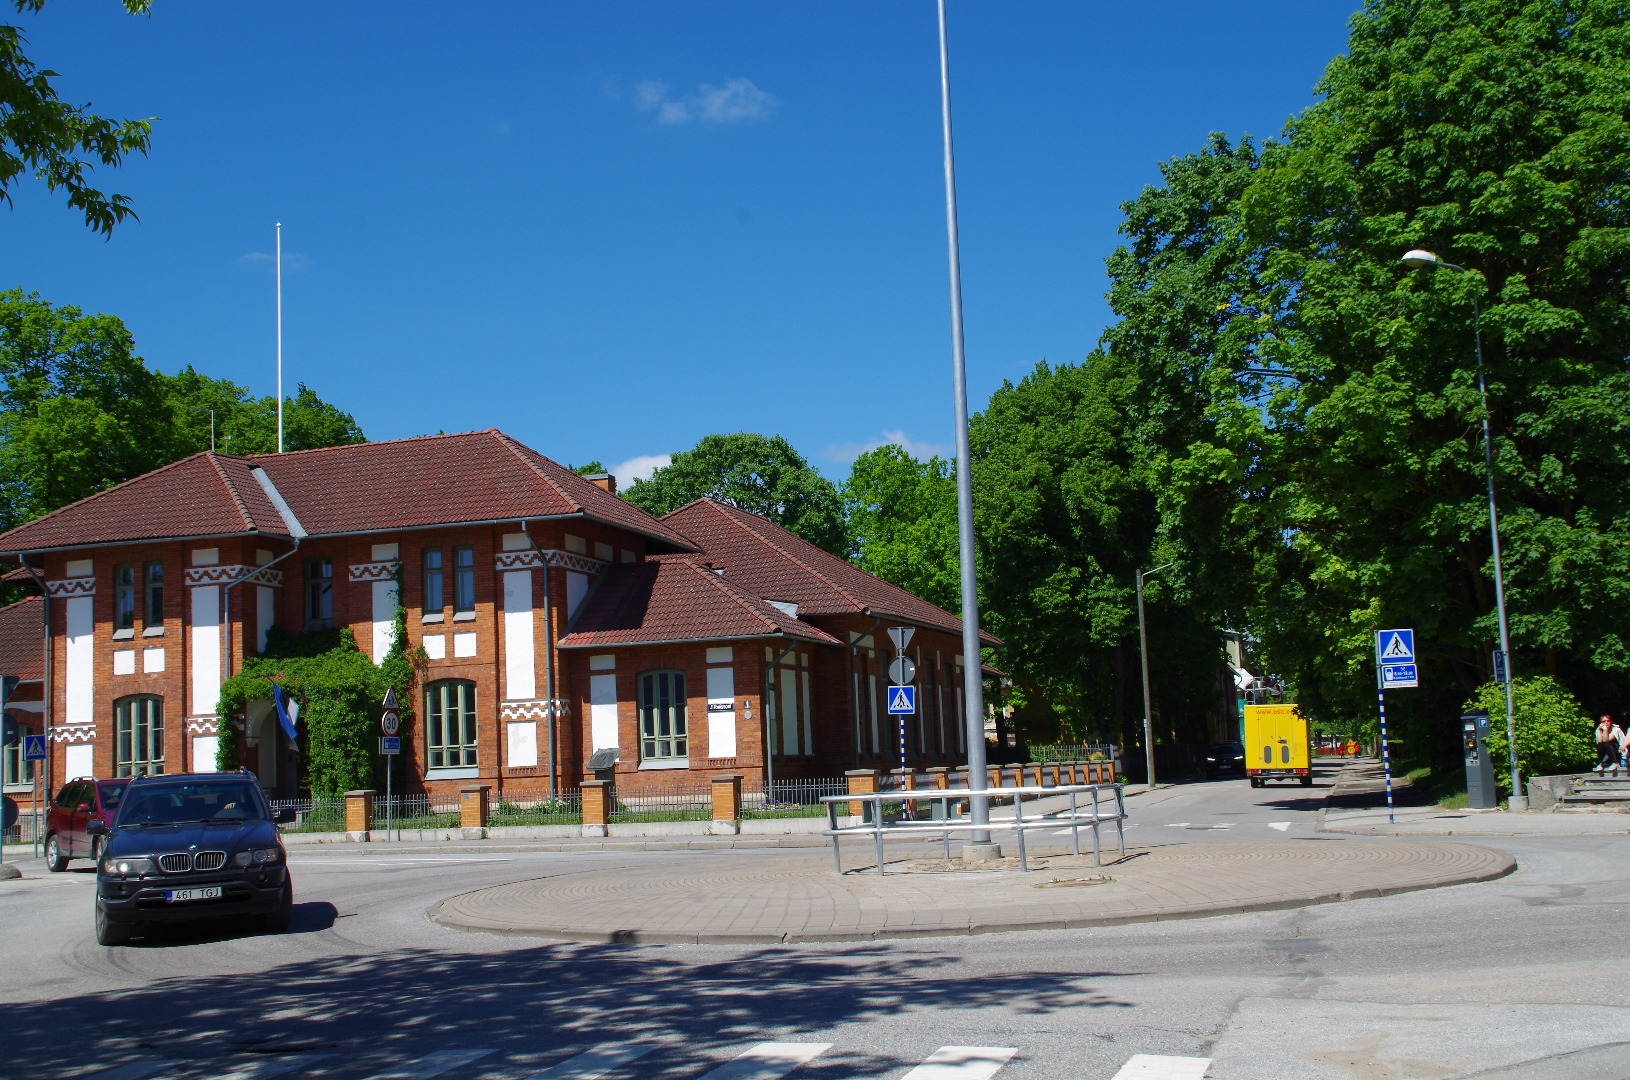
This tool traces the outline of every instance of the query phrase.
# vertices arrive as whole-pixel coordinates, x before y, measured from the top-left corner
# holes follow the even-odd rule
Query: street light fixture
[[[1484,438],[1486,480],[1501,651],[1505,658],[1505,675],[1506,720],[1513,803],[1524,805],[1526,801],[1521,793],[1514,727],[1514,702],[1511,681],[1511,651],[1503,582],[1503,575],[1493,470],[1491,430],[1480,330],[1480,299],[1474,294],[1472,300],[1474,311],[1474,333],[1478,370],[1478,382],[1483,408],[1482,423]],[[1466,274],[1466,268],[1442,260],[1434,253],[1420,249],[1413,249],[1403,254],[1401,262],[1414,269],[1447,269]]]
[[[1143,596],[1143,583],[1146,578],[1176,563],[1168,562],[1147,571],[1138,569],[1135,576],[1139,626],[1140,656],[1144,710],[1143,724],[1146,753],[1147,777],[1148,788],[1152,790],[1155,785],[1155,757],[1153,748],[1149,677]]]

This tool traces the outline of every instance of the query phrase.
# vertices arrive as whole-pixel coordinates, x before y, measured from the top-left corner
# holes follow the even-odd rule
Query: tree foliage
[[[16,289],[0,292],[0,527],[9,528],[119,482],[209,447],[212,409],[218,450],[235,453],[267,453],[276,450],[276,401],[271,397],[254,398],[244,387],[200,374],[189,366],[173,376],[151,370],[135,352],[133,339],[118,317],[85,314],[72,305],[54,306],[36,294]],[[365,441],[356,421],[301,383],[295,396],[285,400],[285,447],[294,450]]]
[[[109,236],[115,225],[134,214],[127,196],[106,193],[92,186],[89,174],[97,164],[117,168],[126,155],[149,151],[152,119],[115,121],[88,112],[89,106],[75,106],[62,101],[51,81],[59,73],[36,65],[23,51],[26,39],[17,25],[0,24],[0,200],[11,204],[11,189],[23,173],[31,171],[53,191],[66,190],[68,205],[82,212],[88,227]],[[46,0],[12,0],[18,13],[41,11]],[[152,0],[123,0],[123,5],[131,14],[147,14]]]
[[[953,465],[936,457],[921,463],[899,445],[886,445],[863,453],[855,460],[841,493],[856,565],[947,610],[960,611],[960,587]]]
[[[705,496],[765,517],[827,551],[845,557],[850,549],[839,495],[834,484],[818,473],[783,437],[747,433],[706,435],[693,449],[673,454],[670,465],[658,468],[648,480],[636,480],[623,494],[629,501],[657,516]]]
[[[1548,675],[1513,679],[1513,725],[1517,742],[1519,769],[1523,776],[1563,774],[1587,767],[1595,758],[1593,731],[1594,723],[1573,694]],[[1506,703],[1504,686],[1492,681],[1481,686],[1465,704],[1465,709],[1488,711],[1490,718],[1487,742],[1500,792],[1510,795],[1509,748],[1505,726]]]

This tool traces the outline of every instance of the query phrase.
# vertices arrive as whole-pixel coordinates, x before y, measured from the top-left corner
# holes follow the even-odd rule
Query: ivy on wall
[[[325,797],[354,789],[383,786],[383,763],[376,750],[381,703],[387,689],[394,689],[399,702],[404,743],[412,737],[414,691],[426,657],[421,646],[410,654],[406,648],[406,608],[401,604],[402,572],[398,565],[393,645],[378,667],[359,649],[349,628],[291,634],[274,625],[268,629],[266,647],[259,656],[246,658],[242,670],[222,684],[216,715],[227,719],[229,730],[218,743],[217,767],[225,772],[241,766],[240,745],[249,701],[271,699],[274,681],[299,702],[298,741],[302,772],[300,788]]]

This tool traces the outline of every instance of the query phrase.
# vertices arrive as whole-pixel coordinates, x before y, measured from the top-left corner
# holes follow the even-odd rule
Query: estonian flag
[[[297,741],[297,722],[299,714],[299,702],[294,699],[280,686],[273,681],[272,688],[274,705],[281,727],[291,741]]]

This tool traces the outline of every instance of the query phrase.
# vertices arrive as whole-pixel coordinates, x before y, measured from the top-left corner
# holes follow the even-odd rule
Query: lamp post
[[[1505,675],[1506,721],[1512,789],[1511,804],[1513,809],[1526,808],[1526,798],[1521,793],[1514,728],[1514,702],[1511,681],[1511,653],[1504,587],[1493,469],[1491,430],[1480,331],[1480,302],[1475,294],[1472,299],[1474,311],[1474,336],[1476,351],[1479,389],[1483,407],[1482,424],[1484,439],[1486,484],[1501,652],[1505,658]],[[1401,261],[1407,266],[1417,269],[1449,269],[1459,273],[1467,273],[1465,268],[1442,260],[1432,252],[1413,248],[1403,255]]]
[[[1153,748],[1149,677],[1143,595],[1143,583],[1146,578],[1175,564],[1169,562],[1147,571],[1138,568],[1135,575],[1139,630],[1140,656],[1144,710],[1143,724],[1146,753],[1147,779],[1148,788],[1152,790],[1155,785],[1155,757]]]

